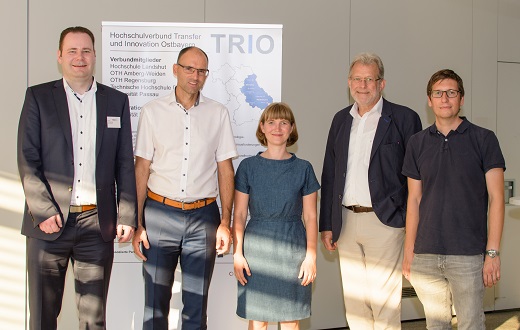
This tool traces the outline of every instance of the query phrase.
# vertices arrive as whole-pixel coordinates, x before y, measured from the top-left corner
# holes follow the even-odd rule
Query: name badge
[[[112,117],[108,116],[107,119],[107,127],[110,128],[121,128],[120,117]]]

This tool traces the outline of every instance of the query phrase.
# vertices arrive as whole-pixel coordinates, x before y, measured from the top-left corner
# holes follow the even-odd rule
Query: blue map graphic
[[[244,86],[239,90],[246,96],[246,102],[252,107],[256,107],[261,109],[265,109],[269,104],[273,102],[273,98],[266,93],[263,88],[259,86],[256,79],[258,75],[252,74],[247,77],[244,81]]]
[[[219,94],[214,96],[214,99],[224,104],[229,109],[232,125],[239,126],[250,123],[256,124],[258,121],[262,112],[274,99],[264,88],[261,83],[262,79],[259,78],[252,68],[246,65],[233,66],[226,63],[212,73],[212,81],[215,85],[215,89]]]

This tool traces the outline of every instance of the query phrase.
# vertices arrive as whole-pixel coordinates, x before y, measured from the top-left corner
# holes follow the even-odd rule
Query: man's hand
[[[230,230],[227,226],[220,224],[217,230],[216,239],[216,250],[218,255],[221,255],[226,253],[229,251],[231,243],[231,235]]]
[[[499,255],[493,258],[486,255],[483,270],[483,279],[485,287],[491,287],[498,283],[500,279],[500,266],[501,264]]]
[[[61,216],[57,214],[50,217],[44,221],[39,224],[39,229],[48,234],[59,232],[62,227],[62,223]]]
[[[332,231],[322,231],[321,234],[321,239],[326,249],[330,251],[335,251],[337,247],[337,242],[332,243]]]
[[[134,228],[131,226],[119,224],[117,227],[117,237],[119,242],[121,243],[128,242],[130,241],[132,237],[134,232]]]
[[[149,249],[150,245],[148,240],[146,231],[144,227],[143,226],[139,226],[136,230],[132,240],[132,242],[134,253],[137,257],[144,261],[148,260],[147,259],[141,251],[140,246],[141,241],[143,243],[142,244],[145,249]]]
[[[407,251],[407,249],[405,249],[404,254],[402,265],[402,273],[405,278],[406,278],[409,282],[411,278],[410,276],[410,272],[411,266],[414,256],[413,250]]]

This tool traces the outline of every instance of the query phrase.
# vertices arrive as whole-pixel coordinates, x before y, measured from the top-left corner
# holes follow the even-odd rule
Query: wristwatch
[[[496,258],[495,257],[500,255],[499,251],[492,249],[485,251],[488,256],[492,258]]]

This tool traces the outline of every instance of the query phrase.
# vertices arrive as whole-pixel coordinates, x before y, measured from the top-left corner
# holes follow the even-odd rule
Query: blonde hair
[[[349,79],[350,77],[350,73],[355,64],[359,63],[365,65],[367,65],[376,64],[378,68],[378,77],[376,78],[383,79],[384,79],[384,67],[383,63],[381,59],[378,55],[373,53],[365,52],[366,53],[361,53],[355,56],[355,57],[351,63],[349,71]]]

